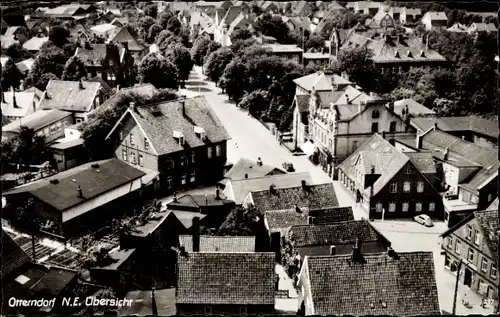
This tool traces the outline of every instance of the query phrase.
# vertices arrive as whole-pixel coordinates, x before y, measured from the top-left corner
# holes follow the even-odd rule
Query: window
[[[411,182],[409,181],[404,181],[403,191],[406,193],[410,192],[411,186]]]
[[[371,132],[373,133],[377,133],[378,131],[378,122],[373,122],[371,128]]]
[[[409,202],[405,201],[404,203],[403,201],[402,207],[402,211],[404,212],[408,212],[409,208]]]
[[[81,118],[76,118],[75,121],[76,123],[80,123],[84,120]]]
[[[424,182],[422,181],[418,181],[417,184],[417,191],[418,193],[422,193],[424,190]]]
[[[460,250],[461,242],[458,240],[457,239],[455,246],[455,252],[458,254],[460,254]]]
[[[148,150],[149,148],[149,142],[146,137],[145,139],[144,137],[144,146],[145,150]]]
[[[407,174],[411,174],[411,166],[410,165],[406,165],[405,169],[405,173]]]
[[[62,128],[62,122],[58,122],[57,125],[57,131],[60,131]]]
[[[182,175],[181,184],[184,185],[186,184],[186,178],[187,178],[186,174],[184,174]]]
[[[123,161],[127,161],[127,152],[126,148],[122,148],[122,159]]]
[[[487,271],[488,262],[487,259],[483,258],[481,264],[481,271],[486,273]]]
[[[376,212],[382,212],[383,205],[381,204],[383,203],[377,203],[376,206]]]
[[[468,257],[469,258],[467,258],[469,262],[473,262],[474,260],[474,253],[475,253],[474,249],[470,248],[469,247]]]
[[[435,211],[435,204],[434,202],[430,202],[429,205],[429,212]]]
[[[390,122],[390,124],[389,131],[392,132],[396,132],[396,123],[397,122],[394,121]]]
[[[186,162],[186,156],[182,155],[184,156],[181,156],[181,166],[184,166]]]
[[[475,233],[474,239],[474,243],[479,246],[480,244],[480,234],[477,230]]]
[[[50,132],[49,128],[45,128],[44,131],[44,135],[48,136],[50,133]]]
[[[207,150],[207,156],[210,160],[212,157],[212,149],[213,151],[212,147],[208,147]]]
[[[452,243],[453,241],[451,237],[447,237],[446,239],[447,243],[446,242],[447,247],[451,249],[452,247]]]
[[[191,163],[194,163],[195,161],[195,154],[193,151],[191,154]]]
[[[380,115],[378,110],[374,110],[373,112],[372,110],[372,118],[375,119],[379,118]]]
[[[216,145],[216,155],[217,157],[221,156],[221,145]]]
[[[394,182],[392,184],[391,182],[389,189],[390,189],[390,193],[396,193],[397,191],[397,184],[398,183]]]
[[[168,159],[167,162],[167,169],[173,169],[174,167],[174,161],[172,159]]]
[[[496,278],[497,273],[497,269],[495,264],[492,263],[491,265],[490,274],[491,277]]]
[[[132,151],[131,156],[131,163],[136,164],[137,164],[136,159],[136,153],[133,153]]]
[[[467,232],[466,238],[470,240],[472,239],[472,227],[469,225],[467,225],[466,228],[466,234]]]
[[[144,166],[144,158],[142,154],[139,154],[138,161],[138,162],[140,166]]]
[[[212,307],[210,306],[205,306],[204,309],[204,313],[207,314],[212,314]]]
[[[422,203],[420,202],[416,202],[415,207],[415,212],[421,212],[422,210]]]
[[[391,202],[389,205],[389,212],[395,212],[396,208],[396,204],[395,202]]]
[[[129,141],[131,146],[134,146],[134,138],[133,133],[130,133],[129,137]]]
[[[190,175],[190,181],[191,183],[195,182],[195,171],[193,170]]]
[[[173,183],[172,178],[173,177],[169,176],[167,178],[167,186],[169,189],[173,187]]]
[[[358,141],[353,141],[353,150],[356,150],[358,147]]]
[[[123,139],[123,132],[121,131],[119,131],[119,140],[122,141]]]
[[[477,204],[478,202],[478,197],[476,195],[472,195],[471,193],[470,197],[471,195],[471,201],[473,204]]]

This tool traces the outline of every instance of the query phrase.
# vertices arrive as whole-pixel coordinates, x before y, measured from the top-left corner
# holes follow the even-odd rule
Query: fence
[[[29,183],[38,180],[49,177],[58,173],[54,170],[44,170],[46,171],[41,171],[33,173],[29,173],[15,180],[16,186],[17,186]]]

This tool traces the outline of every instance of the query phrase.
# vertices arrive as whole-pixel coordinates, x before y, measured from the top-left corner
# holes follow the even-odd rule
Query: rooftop
[[[246,158],[242,158],[223,176],[226,178],[232,180],[244,180],[246,174],[249,179],[254,178],[258,178],[262,177],[267,176],[271,173],[276,174],[285,174],[285,172],[278,168],[273,166],[264,164],[260,165],[255,161]]]
[[[351,255],[323,256],[306,257],[304,262],[309,273],[314,313],[320,315],[395,315],[399,316],[418,315],[441,315],[436,282],[433,256],[432,252],[414,252],[410,253],[398,253],[394,258],[385,253],[375,254],[363,254],[364,263],[353,260]]]
[[[6,116],[19,117],[24,117],[30,113],[35,112],[35,108],[37,107],[40,100],[40,96],[35,92],[23,91],[21,92],[3,91],[5,102],[1,102],[2,115]],[[16,106],[15,108],[13,100],[15,95]]]
[[[403,99],[395,102],[394,103],[394,112],[401,116],[402,116],[402,112],[407,106],[410,114],[415,115],[430,114],[434,114],[436,113],[432,110],[419,103],[412,99]]]
[[[232,204],[234,201],[226,200],[219,192],[219,199],[213,194],[187,194],[180,197],[175,201],[170,202],[167,204],[167,208],[172,209],[176,209],[176,207],[191,207],[197,210],[201,207],[208,207],[223,206],[227,204]]]
[[[265,49],[269,49],[274,53],[301,53],[303,52],[302,48],[301,48],[294,44],[266,44],[262,46]]]
[[[79,81],[50,80],[46,88],[44,96],[40,103],[40,109],[55,109],[80,112],[88,112],[92,109],[95,98],[101,86],[99,82],[81,82],[81,87]]]
[[[426,131],[433,127],[436,123],[438,128],[443,131],[470,131],[488,136],[493,138],[497,138],[500,130],[499,129],[497,121],[482,118],[474,116],[465,116],[443,117],[431,116],[433,117],[416,117],[411,119],[412,123],[422,131]]]
[[[201,235],[200,240],[199,251],[202,252],[236,252],[234,253],[242,252],[246,253],[255,251],[255,236],[217,236]],[[184,246],[185,250],[188,252],[193,252],[193,240],[191,235],[180,235],[179,238],[180,242],[180,246]]]
[[[102,61],[106,58],[107,48],[108,44],[90,44],[89,49],[78,47],[75,54],[86,66],[102,66]],[[117,44],[119,56],[123,56],[125,48],[121,44]]]
[[[326,74],[323,72],[317,72],[312,74],[295,79],[294,81],[296,85],[310,92],[314,89],[316,91],[329,91],[333,89],[332,83],[339,85],[348,85],[352,83],[345,79],[340,76],[333,74]]]
[[[207,305],[216,304],[253,305],[274,305],[275,299],[275,253],[207,253],[202,253],[190,253],[186,256],[181,256],[178,260],[177,295],[176,303],[181,304],[203,304]]]
[[[50,39],[47,37],[34,37],[23,43],[22,47],[29,51],[39,51],[42,45],[48,41]]]
[[[21,119],[16,120],[2,127],[2,130],[16,133],[20,132],[22,125],[35,130],[38,131],[46,126],[59,121],[67,117],[72,116],[72,114],[68,112],[55,109],[51,110],[39,110],[31,114],[26,116]]]
[[[2,229],[1,237],[2,255],[2,264],[0,268],[0,271],[3,278],[9,277],[9,275],[18,272],[21,267],[28,263],[31,263],[32,259],[28,256],[26,252],[22,250],[20,246]]]

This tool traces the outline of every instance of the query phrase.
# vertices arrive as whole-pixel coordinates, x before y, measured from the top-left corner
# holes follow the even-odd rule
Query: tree
[[[177,36],[171,32],[167,30],[162,30],[164,31],[161,31],[156,39],[156,43],[160,52],[164,55],[172,46],[176,44],[181,42],[181,39]]]
[[[203,60],[206,55],[208,47],[210,40],[203,36],[199,36],[195,41],[190,51],[192,59],[195,65],[202,66],[204,62]]]
[[[154,18],[156,18],[158,13],[158,6],[155,4],[150,4],[152,5],[148,5],[144,10],[144,13],[148,16]]]
[[[182,44],[178,43],[172,47],[165,53],[165,57],[171,61],[177,68],[179,72],[179,79],[183,81],[187,80],[192,69],[193,65],[189,51]]]
[[[260,117],[261,114],[266,111],[269,106],[268,95],[266,91],[262,90],[256,90],[244,96],[238,105],[240,107],[248,110],[251,115],[255,117]]]
[[[167,26],[167,30],[168,30],[174,34],[177,35],[179,35],[181,28],[182,25],[181,24],[179,20],[176,16],[172,16],[168,21]]]
[[[6,63],[2,70],[1,79],[1,86],[3,91],[6,91],[13,87],[16,89],[20,86],[23,76],[14,62],[11,58],[9,58]]]
[[[219,79],[222,75],[226,66],[230,63],[234,56],[232,51],[230,49],[225,47],[226,48],[220,48],[214,52],[209,55],[204,66],[205,73],[210,80],[217,83]]]
[[[213,52],[214,52],[220,48],[221,48],[221,45],[218,43],[212,40],[208,43],[208,44],[206,53],[204,57],[203,62],[205,62],[208,56]]]
[[[278,130],[282,132],[287,131],[291,131],[292,129],[293,119],[294,109],[295,108],[290,105],[288,108],[288,110],[281,116],[280,121],[278,126]]]
[[[23,46],[19,43],[14,43],[8,47],[6,51],[6,55],[9,57],[16,63],[21,61],[32,57],[32,55],[29,51],[22,47]]]
[[[70,34],[68,30],[65,27],[61,26],[55,26],[50,29],[49,34],[49,41],[50,41],[55,45],[59,47],[61,47],[68,42],[68,38]]]
[[[311,35],[305,43],[305,47],[306,51],[310,50],[311,49],[317,50],[321,50],[325,48],[325,42],[322,36],[316,33],[312,35]]]
[[[32,257],[36,262],[37,258],[35,244],[35,237],[39,232],[41,228],[42,221],[39,217],[34,214],[34,202],[33,198],[29,198],[20,205],[15,207],[12,211],[8,217],[13,226],[17,228],[22,231],[24,231],[31,236],[32,246]]]
[[[378,77],[379,73],[376,69],[372,59],[373,53],[366,48],[352,48],[354,49],[343,50],[339,53],[337,66],[339,70],[344,71],[348,74],[350,79],[351,79],[364,89],[368,91],[372,91],[376,90],[378,83]]]
[[[244,95],[247,84],[246,80],[246,76],[247,70],[245,64],[239,59],[233,59],[226,67],[222,77],[225,84],[225,89],[228,96],[234,101],[239,102]]]
[[[141,62],[139,68],[139,73],[142,83],[149,83],[153,84],[156,88],[173,88],[177,89],[178,87],[179,71],[175,65],[169,60],[165,58],[159,57],[153,55],[149,55],[144,58]]]
[[[67,62],[64,69],[62,76],[62,80],[75,81],[77,81],[87,77],[87,74],[84,63],[76,56],[72,56]]]
[[[151,26],[149,29],[148,34],[146,39],[148,43],[152,43],[155,42],[157,37],[163,29],[162,26],[156,23],[152,25]]]
[[[139,18],[135,24],[138,30],[139,34],[143,39],[147,39],[148,34],[149,36],[149,31],[152,25],[156,23],[155,19],[149,16],[144,16],[140,18]]]
[[[247,29],[238,29],[231,33],[231,34],[230,38],[232,43],[233,43],[238,40],[246,40],[252,38],[252,33]]]
[[[288,28],[279,15],[272,16],[269,12],[259,17],[255,25],[255,30],[264,35],[275,37],[278,43],[285,43],[287,39],[287,35],[289,30]]]

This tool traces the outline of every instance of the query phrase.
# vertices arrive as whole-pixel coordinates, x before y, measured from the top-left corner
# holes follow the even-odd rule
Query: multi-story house
[[[273,314],[275,302],[275,253],[239,252],[230,253],[224,252],[193,252],[178,256],[178,265],[176,300],[176,310],[178,314],[187,315],[254,315]]]
[[[424,213],[433,218],[443,219],[444,215],[442,198],[433,185],[431,176],[436,173],[431,153],[425,152],[417,153],[401,152],[379,135],[375,134],[339,165],[339,180],[369,214],[370,219],[397,218],[410,218],[418,214]]]
[[[421,9],[408,8],[404,7],[403,7],[400,12],[400,16],[399,20],[403,25],[415,23],[419,21],[422,15],[421,13]]]
[[[317,65],[327,67],[330,63],[330,54],[319,52],[308,52],[303,54],[304,64],[305,67],[309,64]]]
[[[73,113],[75,118],[75,123],[86,121],[89,113],[97,108],[109,98],[108,91],[102,87],[100,82],[50,80],[39,104],[38,109],[45,109],[43,110],[56,109],[66,111]]]
[[[172,192],[201,184],[213,185],[222,178],[226,159],[226,143],[229,138],[228,134],[208,105],[205,97],[200,96],[189,99],[182,98],[177,100],[142,106],[131,106],[118,121],[106,138],[114,144],[115,156],[121,160],[142,168],[159,172],[162,191],[167,192]]]
[[[261,47],[267,51],[270,55],[275,56],[289,60],[292,60],[298,63],[302,63],[303,55],[303,49],[294,44],[266,44]]]
[[[320,256],[306,256],[300,271],[298,286],[302,300],[299,310],[298,315],[352,315],[356,316],[371,315],[417,315],[428,316],[441,314],[435,275],[433,252],[419,252],[397,253],[390,248],[384,253],[363,254],[360,245],[355,245],[352,249],[352,254],[344,255]]]
[[[360,13],[368,15],[373,16],[381,9],[386,9],[387,7],[388,6],[380,2],[368,1],[358,1],[356,2],[349,2],[346,4],[346,8],[355,12],[356,13]]]
[[[394,111],[393,104],[372,95],[371,100],[363,101],[356,105],[347,100],[346,104],[331,103],[325,107],[317,109],[313,106],[315,102],[313,94],[309,114],[309,122],[310,140],[312,139],[318,161],[326,172],[335,178],[337,173],[336,166],[355,151],[358,147],[375,133],[385,132],[391,144],[396,140],[404,140],[411,141],[415,139],[416,131],[409,124],[407,116],[399,116]]]
[[[448,19],[445,12],[441,12],[429,11],[422,17],[421,21],[427,30],[443,30],[447,28],[447,25]]]
[[[127,47],[131,54],[134,58],[136,63],[139,63],[144,56],[148,53],[148,48],[146,44],[140,37],[129,25],[126,25],[122,27],[117,27],[111,30],[108,37],[106,39],[106,43],[124,44],[122,43],[127,42]]]
[[[417,136],[417,149],[432,151],[437,164],[438,178],[449,192],[443,201],[446,212],[445,219],[451,227],[463,216],[474,210],[485,210],[498,195],[498,171],[499,165],[497,149],[484,147],[453,136],[434,127],[422,135]]]
[[[227,182],[236,180],[251,179],[261,177],[286,174],[286,172],[274,166],[265,164],[263,162],[260,158],[256,161],[244,158],[242,158],[231,167],[231,169],[224,174],[224,178],[219,183],[222,188],[224,188]]]
[[[84,63],[87,73],[89,79],[97,76],[103,78],[111,87],[122,86],[128,86],[134,83],[135,77],[134,70],[134,58],[131,54],[128,48],[128,42],[124,42],[121,44],[86,44],[82,47],[76,48],[75,55]]]
[[[372,19],[367,20],[365,24],[368,28],[373,29],[381,29],[381,28],[385,30],[395,27],[398,20],[394,15],[395,14],[393,11],[385,10],[379,10]]]
[[[420,38],[413,35],[399,34],[396,37],[389,34],[382,34],[373,38],[367,35],[362,35],[356,32],[351,32],[340,45],[339,51],[362,47],[372,51],[373,55],[371,58],[377,68],[383,72],[390,69],[394,72],[400,72],[407,71],[413,67],[422,67],[443,68],[448,66],[447,59],[437,52],[429,48],[427,43],[428,39]]]
[[[499,261],[498,246],[499,242],[498,209],[489,211],[475,211],[441,235],[443,239],[441,245],[445,255],[445,269],[449,271],[454,275],[459,274],[460,283],[466,286],[484,298],[493,299],[495,304],[498,304],[498,269]],[[462,264],[459,272],[457,272],[460,260]]]

